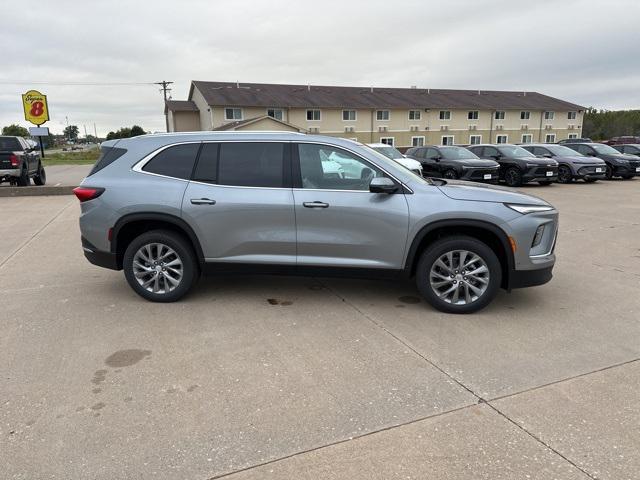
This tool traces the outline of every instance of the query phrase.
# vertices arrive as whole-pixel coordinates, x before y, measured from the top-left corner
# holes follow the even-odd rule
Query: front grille
[[[491,180],[489,179],[485,179],[484,176],[491,173],[491,179],[497,179],[499,171],[498,168],[480,168],[478,169],[469,170],[466,176],[469,180]]]
[[[544,177],[545,177],[547,172],[552,171],[556,176],[558,171],[558,167],[556,166],[546,166],[544,167],[539,167],[535,169],[533,173],[537,176]]]
[[[578,169],[578,174],[583,175],[593,174],[600,175],[604,174],[606,170],[605,166],[586,166]],[[601,170],[600,172],[596,172],[596,168],[600,168]]]

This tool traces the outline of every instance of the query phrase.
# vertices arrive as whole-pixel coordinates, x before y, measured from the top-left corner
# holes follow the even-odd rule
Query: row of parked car
[[[535,182],[546,186],[554,182],[567,183],[580,179],[589,183],[604,179],[610,180],[615,177],[629,179],[640,175],[640,144],[632,144],[611,146],[584,139],[573,139],[559,144],[486,144],[459,146],[444,146],[432,145],[409,148],[404,155],[392,146],[381,144],[369,144],[371,148],[401,163],[408,168],[424,176],[492,183],[503,181],[509,186],[517,187],[527,183]]]

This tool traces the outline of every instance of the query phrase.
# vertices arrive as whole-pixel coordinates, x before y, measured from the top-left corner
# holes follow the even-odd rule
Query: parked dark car
[[[640,157],[640,143],[635,143],[637,144],[631,144],[615,145],[612,147],[621,153],[625,154],[634,155]]]
[[[621,145],[632,144],[636,144],[640,143],[640,137],[636,136],[617,136],[619,137],[614,137],[605,143],[612,146]]]
[[[481,182],[498,183],[499,179],[499,164],[492,160],[481,159],[467,149],[456,146],[431,146],[413,147],[406,151],[406,156],[422,163],[423,176],[453,179],[458,179]]]
[[[549,144],[527,144],[522,147],[540,158],[552,158],[558,162],[558,183],[570,183],[575,179],[582,179],[586,182],[590,183],[605,178],[606,172],[606,163],[602,160],[596,157],[591,157],[585,156],[574,150],[563,145]]]
[[[11,185],[26,186],[30,184],[30,179],[33,178],[36,185],[44,185],[46,181],[46,176],[44,168],[41,164],[40,156],[36,148],[29,144],[24,138],[16,136],[0,136],[0,183],[8,181]]]
[[[606,162],[606,178],[611,179],[614,177],[621,177],[624,179],[630,179],[637,175],[640,175],[640,159],[634,155],[621,153],[613,147],[599,143],[576,143],[574,144],[566,144],[566,146],[575,150],[584,155],[592,157],[598,157]]]
[[[519,146],[510,144],[501,144],[497,145],[474,145],[466,148],[481,158],[494,160],[498,162],[500,166],[500,179],[505,181],[508,186],[517,187],[525,183],[533,182],[537,182],[541,185],[546,186],[557,180],[558,170],[558,164],[554,159],[538,158],[530,152]]]
[[[582,138],[564,139],[557,142],[558,144],[577,143],[591,143],[594,141],[590,138],[586,137]]]

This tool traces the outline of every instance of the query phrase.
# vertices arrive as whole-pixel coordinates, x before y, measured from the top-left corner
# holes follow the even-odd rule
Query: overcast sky
[[[148,131],[164,130],[163,97],[155,85],[58,85],[65,82],[126,83],[173,81],[171,97],[186,100],[191,80],[397,87],[533,90],[587,106],[611,109],[640,108],[640,0],[420,0],[212,1],[43,1],[23,9],[16,1],[0,0],[3,23],[0,32],[0,126],[16,122],[25,125],[19,95],[32,87],[48,95],[51,119],[45,126],[60,134],[67,121],[92,134],[95,122],[99,136],[122,126],[138,124]]]

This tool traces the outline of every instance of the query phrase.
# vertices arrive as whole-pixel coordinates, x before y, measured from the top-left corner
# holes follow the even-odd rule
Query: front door
[[[400,190],[394,194],[369,193],[369,184],[372,178],[386,175],[383,171],[354,153],[335,147],[321,144],[301,143],[294,146],[294,187],[293,191],[295,206],[297,238],[297,257],[299,266],[348,267],[402,269],[408,228],[408,206],[404,195]]]
[[[200,240],[206,262],[296,265],[295,219],[292,190],[289,185],[290,173],[289,144],[277,142],[220,142],[216,143],[204,143],[192,179],[185,192],[182,205],[182,216],[194,230]]]

